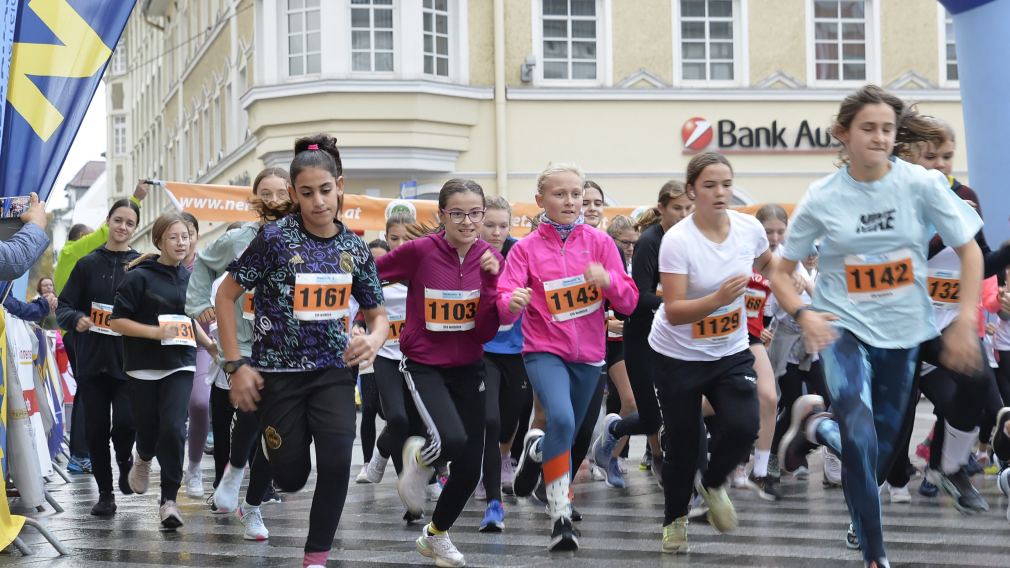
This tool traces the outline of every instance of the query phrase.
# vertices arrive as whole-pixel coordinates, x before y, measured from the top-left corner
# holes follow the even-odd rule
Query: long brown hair
[[[257,214],[262,222],[271,222],[280,219],[292,211],[290,198],[286,203],[276,204],[266,202],[256,194],[261,182],[270,177],[277,177],[283,180],[287,186],[291,186],[291,179],[286,169],[278,167],[269,167],[260,171],[255,178],[252,187],[252,195],[249,200],[252,208]]]
[[[909,104],[878,86],[869,84],[850,94],[843,99],[830,131],[832,136],[841,142],[839,134],[846,131],[850,128],[855,117],[863,107],[873,104],[885,104],[891,107],[895,114],[895,124],[896,128],[893,155],[907,155],[912,146],[920,142],[944,140],[946,135],[943,126],[919,112],[914,104]],[[839,165],[848,165],[848,158],[844,144],[839,149]]]

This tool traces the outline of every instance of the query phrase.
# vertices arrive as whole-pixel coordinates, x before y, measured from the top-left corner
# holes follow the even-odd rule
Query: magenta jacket
[[[610,301],[615,312],[632,313],[638,301],[639,293],[610,237],[604,232],[583,224],[576,227],[563,244],[555,228],[546,223],[514,245],[509,253],[507,264],[498,281],[498,310],[502,325],[512,323],[519,317],[507,309],[515,288],[528,287],[533,291],[530,304],[526,307],[522,325],[524,340],[523,353],[545,352],[555,354],[567,362],[598,364],[605,360],[605,308],[602,300]],[[600,294],[591,290],[580,289],[578,284],[569,285],[565,278],[582,276],[591,262],[601,263],[610,274],[611,286]],[[551,291],[545,290],[545,282],[553,282]],[[549,301],[560,315],[553,314],[548,306]],[[579,311],[588,311],[579,317]]]
[[[461,265],[457,251],[444,239],[444,232],[439,232],[406,243],[375,261],[381,279],[396,282],[407,282],[406,319],[400,339],[400,348],[404,356],[415,362],[438,367],[453,367],[476,363],[483,355],[483,344],[495,338],[499,325],[498,311],[496,307],[498,276],[488,274],[480,269],[480,257],[489,249],[504,267],[504,260],[492,246],[480,239],[469,249]],[[458,312],[473,323],[472,328],[461,331],[435,331],[426,317],[433,312],[439,316],[452,315],[454,304],[432,302],[433,290],[456,292],[479,292],[479,300],[475,310],[468,305]]]

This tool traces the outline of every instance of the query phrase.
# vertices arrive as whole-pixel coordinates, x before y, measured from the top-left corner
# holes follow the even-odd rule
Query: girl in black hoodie
[[[130,396],[135,416],[137,454],[128,478],[131,489],[139,495],[147,491],[152,459],[157,456],[161,469],[160,521],[165,528],[174,529],[184,524],[175,501],[182,478],[187,412],[195,368],[197,342],[216,357],[216,347],[203,330],[184,314],[189,271],[180,264],[189,251],[189,230],[180,214],[170,213],[157,218],[152,229],[152,241],[161,253],[141,256],[129,265],[127,275],[117,291],[109,327],[124,336],[124,370],[130,377]]]

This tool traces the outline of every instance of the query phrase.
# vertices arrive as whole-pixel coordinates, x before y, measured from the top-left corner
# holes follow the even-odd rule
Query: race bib
[[[699,342],[713,343],[726,341],[728,337],[741,328],[742,311],[738,303],[728,306],[724,306],[702,319],[692,323],[692,339]]]
[[[762,316],[761,310],[767,298],[767,293],[765,290],[753,289],[747,288],[744,298],[747,318],[752,319]]]
[[[602,296],[596,286],[586,284],[584,275],[578,275],[544,282],[544,286],[548,309],[555,321],[561,322],[583,317],[600,309],[602,305]]]
[[[296,281],[294,291],[294,317],[299,320],[306,321],[322,321],[337,320],[349,314],[348,306],[351,293],[352,275],[347,273],[331,274],[319,274],[301,273],[296,275]]]
[[[93,324],[89,331],[112,336],[120,336],[122,335],[112,330],[109,326],[113,308],[112,305],[95,302],[92,302],[90,317]]]
[[[243,319],[251,321],[255,319],[254,298],[255,290],[243,293],[242,312]]]
[[[960,272],[956,271],[935,269],[928,270],[927,290],[931,299],[934,308],[944,310],[954,309],[958,307],[960,287]]]
[[[475,328],[475,319],[480,299],[480,290],[463,291],[449,290],[441,290],[425,288],[425,325],[428,330],[441,332],[470,330]]]
[[[848,295],[851,301],[858,302],[888,300],[906,295],[913,291],[914,277],[913,263],[910,250],[902,249],[889,253],[870,255],[850,255],[845,257],[845,266]]]
[[[402,315],[398,316],[389,316],[389,330],[385,344],[388,345],[399,345],[400,336],[403,330],[405,323],[405,317]]]
[[[183,315],[158,315],[160,329],[171,328],[174,333],[167,339],[161,339],[161,345],[174,345],[196,347],[196,337],[191,319]]]

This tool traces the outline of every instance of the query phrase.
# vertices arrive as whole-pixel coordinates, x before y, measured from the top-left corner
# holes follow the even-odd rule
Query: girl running
[[[982,271],[982,254],[973,238],[983,224],[976,213],[950,190],[942,175],[892,157],[895,143],[912,143],[934,137],[936,129],[898,98],[871,84],[851,94],[842,103],[831,134],[841,142],[845,166],[812,186],[794,214],[781,261],[772,278],[778,303],[800,324],[808,352],[821,352],[833,413],[825,413],[822,399],[813,394],[802,397],[794,404],[792,425],[783,438],[779,453],[785,471],[795,470],[809,450],[822,443],[841,458],[845,475],[844,491],[866,566],[889,567],[883,543],[878,482],[889,469],[910,399],[920,343],[938,336],[927,290],[927,245],[932,227],[956,250],[961,278],[958,314],[943,336],[941,358],[951,370],[970,375],[982,368],[982,358],[976,334],[978,303]],[[806,257],[820,238],[819,275],[811,309],[788,284],[799,261]]]
[[[393,281],[410,281],[406,302],[406,322],[400,337],[401,361],[400,368],[428,437],[410,437],[403,446],[403,471],[398,484],[399,495],[411,514],[420,515],[425,498],[425,489],[436,465],[451,462],[452,472],[438,499],[430,520],[416,541],[417,551],[441,566],[463,566],[466,562],[447,535],[479,482],[485,429],[485,389],[482,345],[494,337],[499,326],[495,302],[501,257],[477,232],[486,212],[483,189],[472,180],[450,179],[441,188],[438,201],[440,228],[437,232],[406,243],[377,261],[382,278]]]
[[[360,406],[361,416],[360,433],[363,464],[362,468],[355,480],[356,483],[370,483],[368,476],[368,466],[375,452],[376,428],[375,420],[377,416],[382,416],[379,394],[376,384],[373,365],[359,370],[358,381],[361,402]],[[376,239],[367,244],[374,260],[390,252],[388,244],[382,239]],[[387,317],[389,317],[389,302],[387,297],[386,301]]]
[[[263,430],[262,447],[274,481],[284,492],[302,489],[311,471],[310,445],[315,445],[316,481],[302,566],[325,566],[347,493],[355,428],[354,382],[350,367],[371,362],[388,331],[382,294],[372,257],[363,241],[339,221],[343,200],[342,164],[335,139],[324,134],[297,139],[288,190],[294,212],[264,227],[230,268],[216,295],[216,311],[225,361],[224,368],[230,375],[232,403],[245,412],[257,410]],[[244,359],[239,348],[235,303],[245,291],[254,291],[255,322],[251,357]],[[352,295],[360,306],[371,333],[350,337],[345,318]]]
[[[580,169],[575,165],[557,164],[544,171],[538,176],[536,202],[544,210],[536,231],[513,246],[499,288],[498,310],[504,324],[513,323],[526,308],[522,325],[524,337],[523,355],[530,382],[546,413],[546,433],[532,428],[526,435],[516,491],[524,470],[536,472],[542,466],[548,509],[553,527],[549,550],[574,550],[578,548],[578,533],[573,529],[570,495],[573,462],[571,456],[577,428],[594,409],[590,401],[599,389],[601,366],[605,359],[603,301],[609,301],[617,312],[630,313],[638,299],[638,294],[613,242],[606,234],[585,225],[581,211],[585,180]]]
[[[176,529],[184,523],[175,500],[182,480],[187,409],[193,385],[197,343],[216,356],[216,347],[203,330],[184,314],[186,290],[190,273],[181,263],[189,251],[190,232],[182,216],[173,212],[159,217],[151,228],[152,242],[161,253],[141,256],[130,263],[127,274],[117,290],[109,324],[110,330],[123,335],[124,354],[123,367],[130,379],[130,395],[136,430],[137,455],[128,478],[131,489],[138,494],[147,492],[152,459],[157,456],[161,470],[160,521],[165,529]]]

